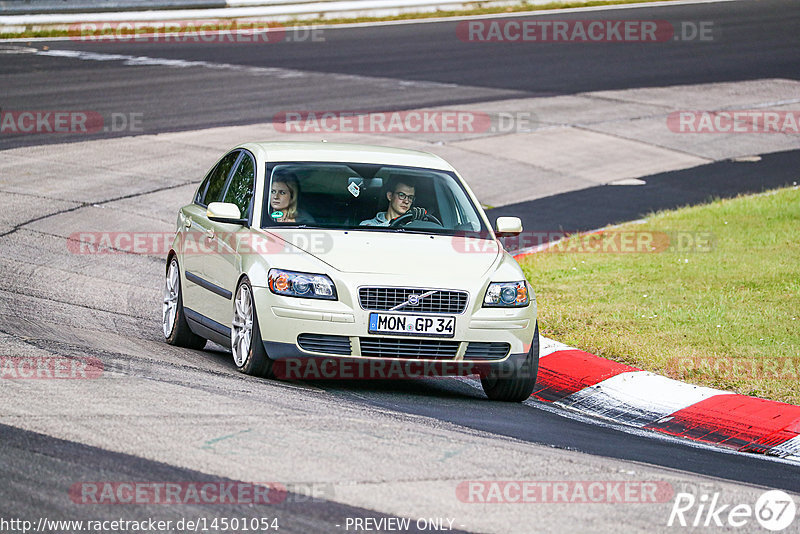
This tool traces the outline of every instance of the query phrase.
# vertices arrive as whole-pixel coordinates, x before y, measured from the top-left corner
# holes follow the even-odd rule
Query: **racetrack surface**
[[[617,532],[621,523],[630,531],[666,532],[673,500],[654,503],[473,504],[458,499],[458,484],[471,480],[607,481],[657,481],[697,495],[719,493],[722,504],[753,503],[766,487],[800,493],[800,465],[768,458],[738,454],[614,426],[532,401],[517,405],[488,402],[473,380],[287,383],[259,379],[238,374],[228,352],[212,345],[199,352],[165,345],[159,321],[165,258],[159,254],[75,254],[66,241],[75,231],[173,230],[176,208],[189,200],[203,172],[225,148],[201,133],[159,148],[158,137],[143,136],[108,144],[82,136],[4,136],[6,152],[0,167],[0,188],[7,207],[0,217],[0,355],[101,359],[103,375],[87,380],[0,380],[0,446],[0,517],[79,519],[218,516],[279,517],[282,531],[339,532],[346,517],[454,517],[453,528],[473,532],[567,531]],[[655,50],[643,45],[490,46],[481,55],[453,38],[455,22],[330,30],[325,42],[257,46],[80,44],[69,42],[32,43],[30,47],[198,61],[267,69],[256,75],[233,68],[127,66],[123,62],[30,53],[0,56],[3,109],[95,109],[101,112],[146,111],[148,134],[267,121],[280,109],[404,108],[477,102],[527,95],[768,78],[798,79],[797,10],[791,2],[728,3],[628,10],[613,16],[677,20],[714,20],[724,31],[715,43],[671,43]],[[718,163],[644,179],[648,183],[609,194],[614,186],[602,186],[496,210],[521,211],[531,227],[589,229],[663,207],[789,183],[798,158],[796,151],[765,155],[759,163]],[[131,481],[276,481],[299,493],[310,486],[321,490],[313,503],[296,496],[283,506],[215,505],[76,505],[67,492],[76,482]]]
[[[144,133],[268,122],[280,111],[299,109],[338,110],[389,110],[477,102],[522,96],[575,94],[583,92],[776,78],[800,80],[800,11],[792,0],[769,0],[758,2],[743,1],[541,15],[548,20],[665,20],[680,28],[681,23],[711,22],[713,40],[657,43],[465,43],[456,37],[457,22],[450,21],[410,25],[325,29],[318,40],[266,43],[78,42],[69,40],[14,43],[36,49],[67,50],[184,62],[200,61],[217,67],[207,69],[186,63],[178,74],[164,63],[140,64],[134,70],[112,60],[90,61],[45,55],[2,55],[0,101],[4,109],[90,109],[100,113],[137,112],[145,114]],[[4,136],[2,141],[6,147],[63,141],[65,136]]]
[[[641,218],[660,210],[668,210],[709,201],[715,198],[730,198],[742,194],[760,193],[767,190],[796,185],[800,180],[797,169],[800,164],[800,149],[763,155],[756,162],[727,160],[685,170],[668,172],[642,177],[644,183],[640,186],[602,185],[528,201],[505,205],[488,211],[490,218],[502,216],[521,216],[524,228],[546,229],[555,233],[588,231]]]

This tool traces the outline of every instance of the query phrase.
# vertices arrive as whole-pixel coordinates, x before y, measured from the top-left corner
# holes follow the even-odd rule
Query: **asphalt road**
[[[456,529],[485,532],[522,532],[535,522],[545,531],[618,531],[621,522],[633,531],[666,531],[671,502],[634,506],[604,505],[476,506],[457,501],[454,488],[463,480],[660,480],[676,489],[701,488],[731,503],[753,502],[765,487],[800,492],[800,465],[735,454],[601,424],[534,402],[514,406],[489,402],[469,380],[426,380],[398,383],[277,383],[240,375],[225,352],[174,349],[161,341],[159,313],[163,260],[159,255],[82,256],[69,253],[64,240],[76,228],[156,224],[168,230],[173,221],[161,216],[162,207],[190,197],[195,177],[177,168],[166,169],[161,182],[135,184],[108,179],[93,191],[53,196],[81,177],[64,176],[54,163],[46,175],[33,177],[27,192],[3,193],[9,208],[1,220],[12,228],[0,237],[0,346],[1,354],[99,358],[105,367],[102,379],[78,381],[2,381],[0,392],[0,517],[100,518],[157,516],[162,519],[219,515],[280,516],[282,531],[337,532],[346,517],[457,516]],[[88,109],[103,113],[143,113],[146,133],[263,122],[284,109],[392,109],[453,104],[539,94],[564,94],[594,90],[800,76],[799,36],[800,11],[792,1],[722,3],[557,16],[656,19],[675,21],[712,21],[717,33],[713,42],[597,45],[559,44],[530,46],[464,43],[455,38],[455,22],[326,30],[325,41],[261,45],[87,44],[61,41],[31,43],[32,51],[0,55],[0,103],[4,109]],[[527,227],[554,223],[564,228],[586,229],[634,217],[685,197],[689,202],[787,183],[797,163],[797,152],[765,156],[759,164],[716,164],[706,169],[709,180],[696,184],[696,170],[668,174],[623,191],[595,188],[511,209],[528,212]],[[326,489],[313,504],[296,497],[283,507],[193,507],[76,505],[67,495],[73,483],[94,480],[279,481],[296,488],[317,484]],[[39,144],[85,140],[91,136],[3,136],[1,148],[28,147],[31,158],[47,153]],[[742,178],[738,165],[753,165],[768,177],[757,183]],[[586,207],[582,218],[563,211],[569,205]],[[70,49],[99,55],[53,55]],[[163,60],[204,61],[191,65]]]
[[[3,518],[32,518],[36,524],[41,517],[56,521],[65,518],[86,518],[78,512],[79,499],[65,499],[76,481],[96,479],[100,472],[114,480],[143,480],[176,481],[187,484],[237,485],[240,481],[210,476],[204,473],[59,439],[0,424],[3,443],[0,454],[4,484],[0,490],[4,503],[2,510]],[[265,519],[270,526],[276,518],[281,532],[303,533],[329,531],[333,525],[346,523],[347,518],[356,519],[371,518],[379,520],[387,515],[330,501],[319,495],[329,486],[315,488],[313,493],[310,486],[298,487],[296,491],[280,486],[276,493],[266,497],[271,503],[263,505],[264,511],[258,515],[253,513],[253,505],[240,503],[225,506],[225,513],[234,518]],[[144,504],[135,504],[121,509],[117,506],[93,507],[91,519],[102,521],[126,520],[140,521],[154,516],[159,521],[171,521],[176,527],[179,521],[188,520],[209,525],[221,515],[218,506],[192,503],[168,506],[155,502]],[[423,532],[413,524],[406,532]],[[75,528],[66,527],[52,530],[65,531],[80,531]],[[453,532],[464,532],[454,527]]]
[[[506,205],[487,211],[491,218],[502,216],[519,216],[524,228],[553,233],[557,236],[564,232],[583,232],[646,217],[651,213],[707,202],[717,198],[731,198],[741,194],[751,194],[794,185],[800,182],[800,175],[797,171],[800,161],[800,149],[762,155],[759,161],[721,161],[685,170],[662,173],[643,177],[643,184],[638,186],[610,185],[597,186],[550,196],[540,199]]]
[[[262,43],[207,43],[35,41],[28,46],[41,51],[81,51],[105,55],[105,58],[81,59],[29,54],[0,54],[0,106],[6,110],[90,110],[108,116],[112,113],[141,113],[143,134],[270,121],[277,112],[300,109],[335,110],[390,110],[484,101],[519,96],[570,94],[591,91],[775,78],[800,79],[800,10],[793,0],[766,0],[758,2],[743,1],[550,15],[546,19],[665,20],[680,30],[682,24],[708,24],[711,40],[674,41],[651,43],[465,43],[457,37],[457,22],[328,29],[313,39]],[[31,136],[6,134],[0,137],[0,148],[85,139],[86,135]],[[126,64],[126,57],[207,63],[200,65],[167,66],[139,60],[135,69]]]

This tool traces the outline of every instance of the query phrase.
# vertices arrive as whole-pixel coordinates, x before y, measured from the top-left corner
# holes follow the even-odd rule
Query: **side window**
[[[246,152],[245,152],[233,174],[224,196],[224,202],[236,204],[240,210],[242,218],[249,218],[255,175],[255,168],[253,158]]]
[[[205,206],[212,202],[220,201],[226,182],[228,176],[241,151],[236,150],[225,156],[209,173],[204,180],[199,189],[195,201],[199,204]]]

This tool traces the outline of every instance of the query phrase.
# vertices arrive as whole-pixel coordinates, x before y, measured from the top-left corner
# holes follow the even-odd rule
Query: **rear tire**
[[[531,347],[522,365],[512,370],[490,371],[485,377],[481,377],[481,381],[484,392],[491,400],[511,402],[521,402],[529,398],[535,386],[538,373],[539,353],[539,330],[537,321]]]
[[[186,320],[183,305],[179,266],[177,258],[173,256],[170,261],[166,274],[162,311],[162,327],[166,342],[172,345],[194,349],[202,349],[206,343],[206,339],[192,332]]]
[[[238,370],[249,375],[273,378],[272,367],[273,361],[267,355],[262,341],[252,288],[246,276],[237,288],[234,305],[231,333],[231,348],[234,360]]]

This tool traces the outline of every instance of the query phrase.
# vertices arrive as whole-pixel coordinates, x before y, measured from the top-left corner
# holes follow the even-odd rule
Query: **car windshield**
[[[268,186],[265,191],[262,227],[292,226],[373,231],[408,231],[454,235],[487,235],[487,230],[476,208],[457,177],[451,172],[429,169],[373,164],[298,162],[267,165]]]

